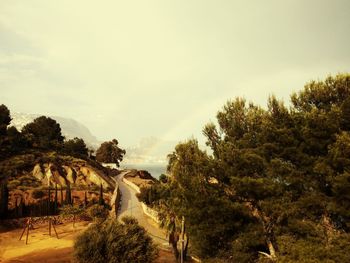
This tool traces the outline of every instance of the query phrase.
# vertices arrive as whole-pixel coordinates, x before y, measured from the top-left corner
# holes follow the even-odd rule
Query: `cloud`
[[[31,1],[1,1],[0,6],[0,99],[14,110],[74,118],[85,124],[102,140],[117,137],[121,143],[132,145],[142,137],[152,136],[180,140],[193,136],[200,136],[203,125],[210,119],[215,118],[216,112],[227,99],[237,96],[244,96],[248,99],[264,105],[269,94],[273,93],[286,99],[291,92],[302,87],[304,83],[312,79],[350,70],[349,34],[350,20],[347,12],[349,5],[348,1],[334,1],[331,6],[328,1],[266,1],[262,2],[208,1],[108,1],[98,2],[62,0],[58,2],[35,0]]]

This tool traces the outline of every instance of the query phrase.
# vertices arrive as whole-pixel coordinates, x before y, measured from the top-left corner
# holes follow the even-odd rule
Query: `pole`
[[[29,234],[30,222],[27,226],[26,240],[26,246],[28,243],[28,236]]]
[[[21,240],[26,230],[28,223],[28,218],[25,224],[25,226],[21,235],[19,239],[19,242]]]
[[[51,236],[51,226],[52,222],[51,221],[51,217],[49,217],[49,236]]]
[[[182,216],[181,229],[181,256],[180,260],[181,258],[181,263],[185,262],[184,261],[184,220],[185,222],[184,216]]]
[[[59,239],[56,229],[53,222],[52,221],[52,226],[55,232],[57,239]]]

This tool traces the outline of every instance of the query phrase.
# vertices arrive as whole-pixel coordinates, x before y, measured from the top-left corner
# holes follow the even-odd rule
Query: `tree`
[[[57,182],[55,185],[55,190],[54,205],[54,213],[56,214],[58,211],[58,193]]]
[[[115,163],[119,168],[119,163],[122,161],[123,157],[126,153],[126,151],[118,147],[118,142],[115,138],[114,140],[107,142],[102,143],[98,150],[96,152],[96,160],[100,162],[109,163]]]
[[[177,145],[174,152],[169,155],[168,171],[170,175],[167,183],[156,185],[159,189],[167,187],[169,194],[157,198],[152,194],[152,207],[157,208],[162,218],[162,207],[166,207],[163,218],[178,218],[184,214],[187,224],[187,232],[192,241],[192,249],[203,258],[210,257],[229,258],[229,262],[279,261],[284,262],[346,262],[350,260],[348,255],[339,252],[349,245],[350,232],[349,223],[350,161],[350,136],[348,130],[348,124],[350,89],[350,74],[328,77],[325,81],[307,83],[303,90],[291,96],[292,105],[289,109],[273,96],[269,98],[267,110],[239,98],[227,102],[217,115],[217,125],[211,123],[206,125],[203,132],[207,138],[207,145],[211,147],[212,156],[200,150],[197,142],[193,140]],[[144,191],[143,198],[150,195]]]
[[[115,263],[126,263],[128,262],[143,263],[153,262],[157,255],[157,250],[151,239],[147,234],[145,229],[137,224],[137,220],[129,217],[124,217],[122,220],[122,224],[115,219],[110,219],[100,224],[93,224],[81,235],[77,239],[74,245],[75,255],[78,262],[82,263],[89,262],[102,263],[106,262]]]
[[[0,188],[1,193],[0,198],[0,218],[6,218],[8,210],[9,192],[7,187],[7,183],[6,182],[2,182],[1,185],[1,190]]]
[[[45,195],[44,191],[38,189],[34,189],[32,193],[32,198],[37,199],[42,199]]]
[[[43,116],[36,118],[33,122],[29,123],[23,127],[22,132],[32,144],[34,148],[50,149],[54,149],[56,150],[61,148],[63,143],[64,138],[61,133],[60,123],[59,125],[54,119],[48,117]]]
[[[82,214],[83,213],[83,209],[79,207],[69,204],[60,208],[60,214],[64,216],[65,217],[69,216],[73,216],[73,229],[75,226],[76,217]]]
[[[90,206],[87,211],[87,214],[96,221],[103,221],[108,217],[109,211],[105,206],[97,204]]]
[[[7,136],[7,127],[10,123],[11,121],[10,112],[6,106],[2,104],[1,106],[0,104],[0,160],[6,158],[4,157],[8,156],[9,144]]]
[[[105,203],[103,195],[103,187],[102,182],[100,185],[99,198],[98,204],[102,206],[104,206]]]
[[[80,156],[87,157],[88,155],[88,149],[83,139],[75,137],[75,138],[64,142],[63,149],[65,153],[70,155],[80,157]]]
[[[10,112],[8,108],[3,104],[1,104],[0,107],[0,136],[5,135],[6,135],[7,126],[9,125],[11,121]]]
[[[67,182],[66,195],[65,204],[68,205],[72,205],[72,201],[71,192],[70,184],[71,183]]]
[[[84,207],[85,209],[88,205],[88,202],[87,193],[85,190],[84,195]]]

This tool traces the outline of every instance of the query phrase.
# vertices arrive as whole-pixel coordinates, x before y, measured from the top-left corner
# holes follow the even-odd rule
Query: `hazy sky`
[[[327,75],[350,71],[350,1],[295,0],[220,1],[188,0],[92,1],[62,0],[58,1],[36,0],[26,1],[0,0],[0,103],[4,103],[13,111],[54,115],[73,118],[83,123],[101,140],[116,138],[125,146],[136,144],[141,137],[154,136],[171,140],[183,140],[192,136],[199,137],[203,126],[210,120],[214,120],[216,113],[228,99],[241,96],[264,106],[270,93],[288,101],[290,92],[300,90],[306,82],[312,79],[324,79]]]

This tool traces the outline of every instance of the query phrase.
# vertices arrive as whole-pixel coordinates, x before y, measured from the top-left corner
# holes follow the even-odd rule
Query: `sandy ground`
[[[21,241],[18,240],[22,232],[22,229],[18,229],[2,233],[0,233],[0,263],[42,263],[75,262],[73,256],[73,246],[75,237],[87,228],[89,222],[76,222],[74,230],[72,224],[73,223],[68,223],[56,226],[56,229],[60,239],[56,238],[53,230],[50,238],[47,225],[34,226],[35,230],[30,230],[27,246],[25,243],[25,234]],[[175,262],[173,254],[171,252],[160,250],[159,257],[155,262],[158,263],[171,263]]]
[[[0,233],[0,262],[70,262],[69,258],[71,258],[72,247],[74,242],[74,238],[82,231],[87,228],[89,222],[77,222],[74,229],[72,223],[68,223],[55,226],[59,237],[59,239],[57,239],[52,228],[51,236],[49,236],[48,226],[47,224],[35,225],[33,230],[29,230],[28,245],[25,244],[25,234],[20,242],[19,239],[23,229],[18,229],[2,233]],[[57,255],[61,256],[61,261],[57,261]]]

